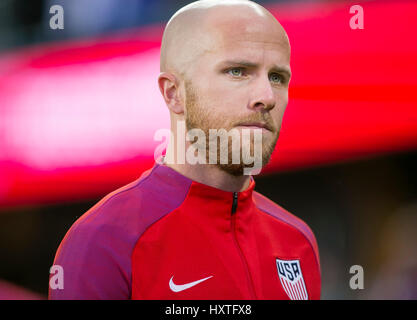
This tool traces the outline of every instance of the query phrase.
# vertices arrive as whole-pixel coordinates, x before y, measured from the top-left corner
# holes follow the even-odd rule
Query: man
[[[231,161],[232,148],[227,146],[228,161],[212,163],[202,161],[211,154],[209,133],[210,129],[238,130],[239,134],[246,130],[251,130],[250,151],[256,151],[255,130],[262,133],[262,165],[266,165],[275,146],[288,98],[288,85],[291,77],[289,41],[283,28],[265,8],[251,1],[224,0],[202,0],[190,4],[178,11],[167,24],[161,45],[161,72],[157,82],[170,113],[173,136],[162,163],[158,162],[137,180],[108,195],[87,212],[72,226],[59,247],[54,264],[62,266],[64,273],[64,289],[50,289],[50,299],[320,299],[320,268],[317,244],[313,234],[306,224],[254,190],[255,182],[252,176],[244,173],[250,166],[244,163],[243,153],[237,163]],[[193,141],[181,139],[176,130],[183,120],[188,132],[197,127],[207,136],[207,154],[194,163],[180,161]],[[174,140],[184,144],[184,151],[179,146]],[[219,144],[214,151],[222,151]]]

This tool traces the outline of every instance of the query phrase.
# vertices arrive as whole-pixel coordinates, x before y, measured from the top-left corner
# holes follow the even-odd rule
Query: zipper
[[[233,192],[233,200],[231,214],[231,226],[233,238],[235,245],[243,263],[246,275],[249,290],[252,296],[252,299],[256,299],[256,297],[253,283],[250,274],[248,265],[246,260],[243,254],[243,252],[237,240],[236,232],[235,228],[236,222],[236,213],[238,202],[238,192]]]
[[[238,201],[238,192],[233,192],[233,199],[232,208],[231,212],[232,214],[236,212]]]

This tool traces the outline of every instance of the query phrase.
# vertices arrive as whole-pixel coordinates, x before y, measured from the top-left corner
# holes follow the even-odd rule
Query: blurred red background
[[[1,120],[0,143],[0,206],[59,202],[65,200],[88,198],[100,195],[152,166],[155,148],[161,143],[152,139],[156,130],[169,127],[169,114],[160,95],[156,81],[159,70],[159,47],[164,25],[153,25],[98,38],[40,45],[4,54],[0,57],[0,116]],[[417,43],[413,40],[416,29],[417,3],[410,1],[364,2],[365,28],[352,30],[348,23],[353,14],[349,14],[350,2],[320,2],[301,5],[297,3],[273,5],[268,7],[283,25],[289,35],[292,48],[291,64],[293,76],[290,86],[290,99],[276,151],[264,173],[321,165],[370,155],[417,148]]]

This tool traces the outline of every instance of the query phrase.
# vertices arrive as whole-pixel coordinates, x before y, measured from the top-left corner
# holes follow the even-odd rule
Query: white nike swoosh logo
[[[169,286],[172,291],[175,292],[179,292],[190,288],[212,277],[214,276],[210,276],[199,280],[184,284],[180,285],[176,285],[173,281],[173,276],[172,276],[169,282]]]

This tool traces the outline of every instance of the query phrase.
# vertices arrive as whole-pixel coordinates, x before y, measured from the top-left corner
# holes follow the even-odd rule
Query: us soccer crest
[[[302,273],[299,260],[286,260],[276,259],[277,270],[281,284],[284,290],[288,296],[291,300],[308,300],[308,295],[306,287]]]

